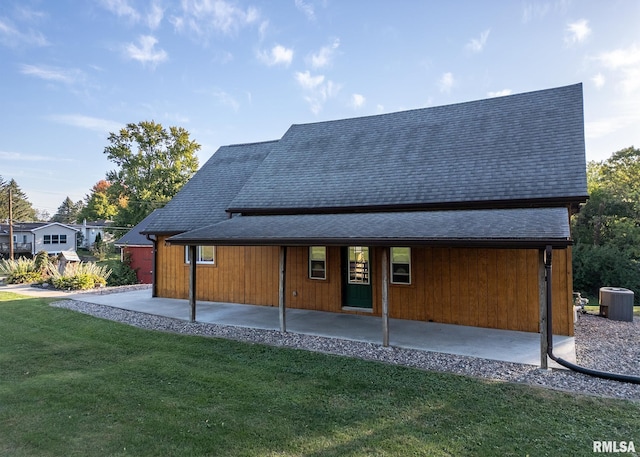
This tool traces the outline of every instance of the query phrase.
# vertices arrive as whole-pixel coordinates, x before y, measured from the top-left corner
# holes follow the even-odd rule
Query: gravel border
[[[102,318],[146,329],[184,334],[223,338],[232,340],[313,351],[417,368],[429,371],[436,371],[476,377],[493,381],[512,382],[576,393],[640,401],[640,385],[597,378],[567,370],[544,370],[528,365],[425,351],[392,347],[384,347],[377,344],[294,333],[282,333],[277,331],[203,323],[191,323],[176,319],[72,300],[63,300],[50,303],[55,307],[64,308]],[[575,329],[575,345],[578,365],[600,370],[640,376],[640,320],[636,319],[632,322],[613,321],[593,315],[580,314]],[[107,288],[103,293],[113,293],[132,289],[128,288]]]

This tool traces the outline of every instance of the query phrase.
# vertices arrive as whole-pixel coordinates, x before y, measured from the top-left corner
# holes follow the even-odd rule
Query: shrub
[[[7,259],[0,261],[0,274],[7,275],[7,282],[10,284],[25,284],[43,281],[43,275],[40,270],[36,268],[35,260],[21,257],[16,260]]]
[[[48,252],[41,250],[36,255],[34,259],[34,265],[35,269],[43,274],[46,270],[49,263],[50,263],[49,256]]]
[[[73,290],[84,290],[107,285],[105,284],[112,271],[106,267],[102,267],[90,262],[68,263],[62,273],[54,265],[50,264],[48,268],[49,281],[56,289]]]
[[[135,270],[131,268],[131,263],[130,254],[126,254],[122,262],[112,263],[112,272],[107,281],[108,286],[117,286],[138,284],[138,278]]]

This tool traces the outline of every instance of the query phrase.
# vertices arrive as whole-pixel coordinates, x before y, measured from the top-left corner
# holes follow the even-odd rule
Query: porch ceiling
[[[496,209],[441,211],[391,212],[335,214],[268,215],[262,216],[238,216],[219,223],[170,237],[168,241],[173,244],[184,245],[277,245],[285,246],[306,245],[383,245],[408,246],[423,245],[534,248],[550,245],[557,248],[563,248],[571,245],[568,208],[550,208]]]

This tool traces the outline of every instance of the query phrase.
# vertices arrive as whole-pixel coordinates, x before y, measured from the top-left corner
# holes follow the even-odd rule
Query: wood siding
[[[215,247],[215,265],[198,264],[197,275],[197,300],[277,306],[278,302],[278,247]],[[158,243],[158,253],[156,278],[158,296],[170,298],[188,298],[189,266],[185,261],[185,248],[181,246],[170,246],[165,244],[164,238],[160,237]]]
[[[539,332],[538,250],[421,247],[412,249],[412,274],[410,285],[389,284],[389,317],[395,318],[532,332]],[[199,265],[197,277],[197,300],[278,306],[278,247],[216,247],[216,265]],[[308,247],[288,247],[287,252],[286,275],[286,307],[335,312],[358,312],[342,310],[342,283],[339,247],[327,247],[327,276],[326,280],[310,279],[308,272]],[[573,335],[571,249],[553,251],[553,321],[555,334]],[[184,299],[188,297],[188,266],[185,262],[184,247],[167,246],[161,238],[158,244],[158,296]],[[381,248],[371,248],[373,307],[371,311],[358,313],[381,315],[381,271],[380,266]]]

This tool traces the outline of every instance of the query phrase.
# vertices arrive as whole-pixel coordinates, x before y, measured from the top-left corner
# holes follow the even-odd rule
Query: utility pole
[[[9,188],[9,231],[9,259],[14,261],[14,251],[13,228],[13,213],[12,208],[13,210],[12,197],[12,190],[10,186]]]

